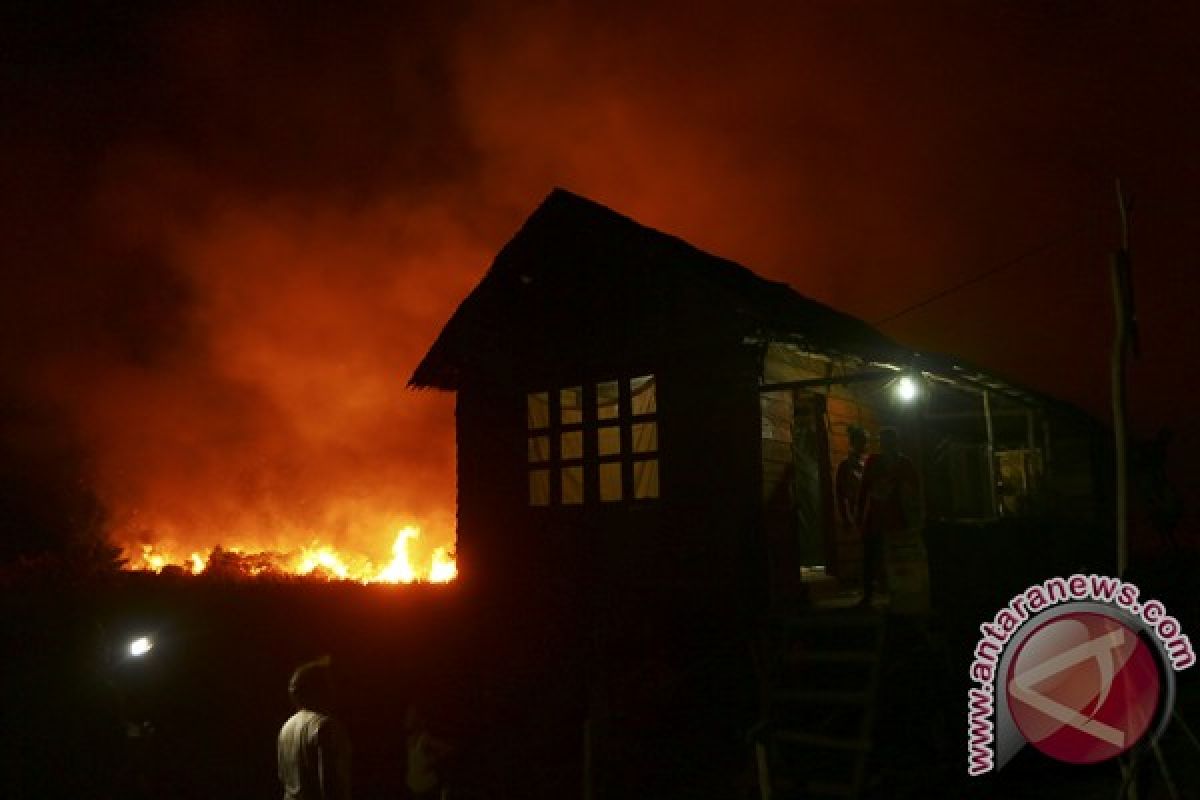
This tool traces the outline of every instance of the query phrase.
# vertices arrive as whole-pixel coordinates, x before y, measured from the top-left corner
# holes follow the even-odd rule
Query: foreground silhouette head
[[[293,673],[289,682],[289,694],[294,704],[300,709],[327,713],[331,708],[333,699],[333,685],[329,660],[326,658],[301,665]]]

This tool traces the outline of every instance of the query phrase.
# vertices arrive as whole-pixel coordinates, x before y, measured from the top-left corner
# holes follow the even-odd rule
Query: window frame
[[[658,372],[641,372],[594,380],[583,380],[549,388],[538,388],[524,393],[526,400],[526,439],[527,507],[531,509],[634,505],[645,505],[661,499],[661,437],[658,390]],[[655,462],[657,474],[653,495],[638,497],[635,479],[635,463]],[[600,477],[601,465],[620,464],[620,498],[602,499]],[[654,393],[653,408],[637,414],[633,412],[633,383],[642,378],[650,379]],[[615,417],[599,417],[600,384],[617,383],[617,412]],[[578,501],[564,502],[564,481],[566,469],[582,467],[582,491]],[[580,421],[563,422],[562,394],[579,389],[582,412]],[[549,490],[546,504],[533,503],[532,474],[541,469],[549,470]],[[634,452],[634,425],[654,424],[654,448],[644,451]],[[547,395],[547,427],[534,427],[530,399],[537,395]],[[607,428],[617,428],[619,451],[600,455],[600,431]],[[579,456],[564,457],[562,447],[564,434],[581,432],[582,448]],[[547,461],[534,461],[529,458],[532,438],[548,436],[549,450]]]

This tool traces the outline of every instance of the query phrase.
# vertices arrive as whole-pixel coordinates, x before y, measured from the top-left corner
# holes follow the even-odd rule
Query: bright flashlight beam
[[[905,402],[910,402],[916,398],[918,393],[918,387],[916,381],[911,377],[906,375],[899,378],[896,384],[895,389],[896,396],[901,400]]]
[[[132,641],[129,646],[129,651],[132,656],[139,657],[146,654],[152,649],[153,645],[152,641],[147,637],[143,636]]]

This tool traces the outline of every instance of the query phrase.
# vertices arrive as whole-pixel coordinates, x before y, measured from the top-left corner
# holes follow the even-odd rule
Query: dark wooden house
[[[847,451],[846,426],[853,421],[872,431],[885,424],[899,428],[904,448],[922,467],[924,519],[958,525],[957,534],[998,520],[1066,516],[1076,520],[1098,519],[1100,428],[1076,410],[946,356],[914,352],[857,319],[566,191],[554,190],[497,256],[484,278],[461,304],[411,378],[411,386],[457,392],[458,556],[462,580],[504,591],[551,592],[619,612],[627,597],[697,609],[719,605],[752,615],[803,590],[806,580],[855,582],[860,546],[833,523],[832,474]],[[918,395],[905,403],[892,391],[902,377],[914,381]]]

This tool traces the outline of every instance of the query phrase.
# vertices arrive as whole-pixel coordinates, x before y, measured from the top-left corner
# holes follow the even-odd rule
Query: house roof
[[[488,357],[478,349],[507,324],[505,304],[517,302],[516,287],[531,281],[530,270],[552,269],[560,296],[568,289],[599,290],[599,284],[625,283],[664,296],[703,300],[711,317],[725,319],[729,331],[742,335],[793,341],[821,352],[854,356],[869,360],[907,363],[913,353],[863,321],[799,294],[785,284],[764,279],[738,263],[706,253],[680,239],[642,225],[602,205],[560,188],[552,191],[497,256],[484,278],[460,305],[414,373],[409,385],[445,389],[459,389],[464,379]],[[597,273],[603,271],[608,278],[599,281]]]
[[[736,262],[709,254],[674,236],[650,228],[589,199],[559,188],[553,190],[497,255],[483,279],[461,303],[411,377],[410,387],[457,390],[476,374],[498,379],[505,365],[522,361],[514,341],[534,339],[548,327],[544,317],[577,319],[593,317],[569,329],[586,335],[560,338],[588,339],[620,335],[608,314],[625,323],[639,312],[620,317],[642,294],[650,299],[640,313],[658,315],[663,326],[649,330],[650,337],[693,348],[731,339],[788,342],[813,352],[871,364],[920,369],[965,388],[998,392],[1019,401],[1055,407],[1077,415],[1082,413],[1055,399],[1024,388],[954,357],[905,347],[863,321],[804,296],[786,284],[765,279]],[[581,350],[569,350],[560,354],[566,363],[581,356]],[[644,325],[637,335],[648,339]]]

